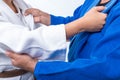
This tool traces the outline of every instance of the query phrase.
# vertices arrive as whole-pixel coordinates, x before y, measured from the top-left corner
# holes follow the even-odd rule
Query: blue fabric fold
[[[72,40],[70,45],[69,54],[68,52],[69,56],[68,57],[69,61],[71,61],[77,58],[79,56],[75,54],[79,54],[77,53],[81,52],[80,48],[81,50],[87,40],[90,34],[89,32],[82,32],[84,33],[80,33],[74,37],[76,38]],[[110,0],[112,1],[108,1],[110,2],[104,6],[106,7],[105,10],[101,11],[104,13],[106,13],[112,8],[110,7],[114,6],[114,4],[118,1],[116,0]],[[93,7],[97,5],[100,1],[99,0],[95,0],[91,5],[86,8],[88,9],[85,8],[84,12],[80,15],[82,16]]]
[[[37,80],[120,80],[120,64],[119,66],[120,60],[120,43],[119,45],[120,39],[120,0],[111,0],[116,2],[109,8],[109,10],[105,11],[108,15],[107,20],[106,18],[106,23],[103,28],[102,31],[93,33],[89,33],[88,37],[86,32],[81,33],[75,36],[72,41],[70,47],[69,56],[69,60],[70,62],[55,61],[49,62],[51,61],[43,62],[38,62],[35,69],[34,74]],[[95,2],[97,0],[86,0],[84,4],[85,5],[80,6],[75,12],[77,16],[73,17],[72,17],[70,21],[80,17],[84,15],[87,11],[91,4]],[[67,17],[67,19],[69,23],[69,19]],[[61,21],[63,21],[66,19],[64,18],[62,19],[65,19]]]

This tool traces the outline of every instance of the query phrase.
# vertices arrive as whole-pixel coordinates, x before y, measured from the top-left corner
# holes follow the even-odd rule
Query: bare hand
[[[37,60],[35,59],[33,59],[29,56],[24,54],[20,54],[12,52],[6,52],[6,55],[11,58],[12,64],[17,67],[19,67],[28,71],[33,72],[34,72],[35,64],[36,66]]]
[[[103,10],[104,10],[105,7],[101,6],[97,7],[95,7],[93,8],[84,15],[83,17],[76,20],[65,25],[66,35],[66,39],[68,39],[72,36],[73,36],[78,33],[86,31],[91,32],[100,31],[105,23],[105,20],[107,16],[106,14],[99,12]]]
[[[102,6],[97,6],[99,7],[95,7],[93,8],[85,14],[83,18],[84,20],[84,25],[87,27],[84,27],[85,31],[93,32],[96,31],[100,31],[105,23],[107,21],[105,21],[107,16],[108,15],[100,12],[106,8]]]
[[[34,19],[34,22],[37,23],[41,23],[46,25],[50,25],[50,15],[49,14],[42,11],[38,9],[32,8],[28,9],[25,11],[25,16],[29,15],[29,14],[33,15]]]

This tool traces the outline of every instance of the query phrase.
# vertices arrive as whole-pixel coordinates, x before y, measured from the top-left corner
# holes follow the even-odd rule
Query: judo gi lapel
[[[80,10],[79,13],[80,11],[79,15],[80,13],[79,17],[85,16],[83,15],[93,7],[97,5],[95,4],[98,4],[100,0],[85,0],[84,4],[82,5]]]
[[[79,34],[75,36],[71,42],[69,51],[68,56],[69,61],[72,61],[79,57],[79,55],[81,51],[84,47],[86,43],[87,39],[88,40],[90,33],[86,32],[82,32],[84,33],[79,33]],[[82,10],[80,11],[83,11],[81,15],[79,16],[82,16],[89,10],[93,7],[97,5],[99,2],[99,0],[93,0],[95,1],[90,0],[92,1],[88,0],[86,0],[84,5],[83,6]],[[117,0],[111,0],[110,3],[107,4],[106,6],[107,6],[105,10],[102,11],[104,12],[108,12],[113,5],[114,5]],[[89,6],[87,8],[84,6]],[[89,4],[89,1],[91,2]]]
[[[14,0],[14,4],[19,8],[21,9],[23,15],[21,16],[23,20],[22,22],[18,17],[10,8],[7,4],[2,1],[4,0],[0,0],[0,11],[2,16],[7,17],[5,18],[9,21],[7,22],[12,22],[10,23],[21,25],[22,23],[24,27],[25,26],[29,28],[31,30],[33,30],[35,27],[34,20],[32,15],[24,16],[24,13],[26,9],[31,8],[26,4],[25,3],[23,0]]]
[[[32,15],[24,16],[24,13],[26,9],[30,8],[32,7],[28,5],[22,0],[14,0],[15,4],[19,5],[19,7],[22,11],[22,13],[26,23],[30,30],[36,29],[35,28],[34,20]]]
[[[5,2],[2,1],[4,0],[0,0],[0,9],[1,15],[5,17],[6,19],[6,21],[7,19],[9,23],[10,22],[14,24],[14,23],[19,24],[23,24],[19,22],[21,22],[18,18],[17,16],[10,8]]]
[[[81,50],[84,46],[89,36],[89,33],[87,32],[83,32],[81,33],[80,33],[75,36],[74,37],[72,41],[71,42],[69,50],[68,57],[69,61],[73,61],[74,60],[78,57],[78,53],[82,51]],[[89,10],[93,7],[97,5],[99,2],[99,0],[93,0],[95,1],[90,0],[86,0],[83,6],[82,7],[80,13],[81,11],[80,17],[81,17]]]

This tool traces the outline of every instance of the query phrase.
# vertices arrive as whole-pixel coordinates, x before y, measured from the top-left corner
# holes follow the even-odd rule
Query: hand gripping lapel
[[[84,33],[80,33],[74,36],[73,40],[71,42],[68,55],[68,58],[70,62],[75,60],[75,59],[79,58],[79,55],[84,46],[84,45],[89,37],[90,35],[90,33],[88,32],[82,32]],[[101,12],[106,13],[114,6],[114,5],[117,1],[118,0],[110,0],[105,6],[106,8]],[[86,9],[88,10],[85,10],[86,11],[82,14],[80,15],[83,15],[93,7],[98,5],[97,4],[101,1],[99,0],[94,0],[92,4]],[[82,9],[84,10],[84,8]]]

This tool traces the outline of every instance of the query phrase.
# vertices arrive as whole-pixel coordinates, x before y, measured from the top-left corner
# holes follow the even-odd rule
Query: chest
[[[18,5],[14,3],[14,6],[17,12],[16,14],[15,11],[4,2],[2,1],[0,1],[0,12],[1,12],[0,16],[3,16],[0,18],[4,18],[5,23],[6,22],[9,22],[15,24],[25,26],[26,25],[24,15],[23,17],[23,12],[19,7]],[[2,19],[0,19],[0,20],[4,20]]]

